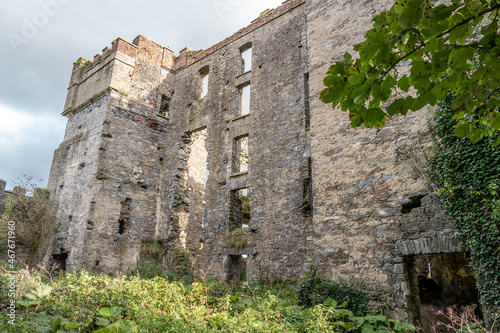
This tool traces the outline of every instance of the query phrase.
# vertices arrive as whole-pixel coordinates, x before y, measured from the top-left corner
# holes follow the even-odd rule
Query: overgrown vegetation
[[[184,332],[354,332],[413,332],[410,325],[391,320],[384,316],[357,316],[346,307],[350,303],[342,304],[331,298],[325,299],[322,303],[306,308],[298,304],[297,291],[292,280],[268,279],[234,287],[221,283],[214,277],[207,278],[202,282],[191,283],[171,282],[160,277],[146,279],[135,276],[121,276],[114,278],[106,276],[96,276],[84,270],[69,274],[58,280],[51,280],[47,272],[43,277],[41,272],[23,269],[20,272],[16,295],[18,310],[15,327],[8,323],[9,318],[3,311],[0,315],[0,331],[5,332]],[[6,289],[8,276],[4,265],[1,274],[0,304],[5,305],[10,300]]]
[[[456,138],[454,134],[454,127],[456,123],[451,105],[454,97],[451,93],[442,105],[441,110],[436,113],[434,124],[434,132],[438,140],[439,148],[431,161],[433,178],[434,182],[441,187],[439,193],[449,212],[453,216],[460,240],[471,252],[471,264],[476,273],[482,303],[490,316],[500,314],[500,149],[494,145],[495,141],[500,135],[497,133],[475,144],[468,140]]]
[[[308,308],[319,304],[323,304],[327,299],[334,299],[340,303],[345,303],[348,310],[352,311],[355,315],[362,316],[366,315],[368,310],[367,307],[366,294],[364,290],[364,285],[359,288],[355,288],[342,281],[333,281],[313,274],[300,283],[297,289],[298,300],[298,304]]]
[[[26,177],[17,184],[13,192],[8,198],[5,204],[5,209],[0,218],[0,229],[3,236],[8,230],[14,233],[17,244],[29,249],[29,257],[27,263],[29,267],[32,263],[33,257],[38,253],[44,250],[41,246],[49,244],[49,240],[55,231],[56,217],[56,204],[50,200],[48,189],[38,189],[32,177]],[[12,227],[8,225],[9,221],[16,222]]]
[[[227,240],[227,244],[232,247],[239,249],[240,249],[244,248],[247,244],[247,235],[248,229],[242,228],[238,228],[231,232],[230,232]]]
[[[192,262],[191,258],[192,254],[189,250],[181,248],[167,251],[161,243],[154,241],[142,243],[140,254],[141,254],[141,259],[137,269],[128,273],[128,276],[134,276],[147,279],[152,279],[156,277],[160,277],[170,281],[181,281],[187,283],[193,282]],[[167,267],[164,267],[164,259]]]

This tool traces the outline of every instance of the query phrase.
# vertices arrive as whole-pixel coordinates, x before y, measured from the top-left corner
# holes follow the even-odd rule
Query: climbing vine
[[[455,137],[454,128],[457,122],[454,118],[454,113],[451,106],[454,96],[450,92],[436,115],[432,126],[439,148],[431,161],[434,180],[440,188],[439,193],[454,219],[459,238],[464,246],[470,250],[471,258],[471,264],[477,275],[477,282],[483,304],[488,312],[496,313],[500,312],[500,148],[494,145],[499,133],[474,144],[469,140]]]

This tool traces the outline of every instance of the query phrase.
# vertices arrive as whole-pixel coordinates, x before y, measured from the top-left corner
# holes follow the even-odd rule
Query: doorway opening
[[[438,321],[448,325],[449,321],[445,315],[449,307],[454,306],[458,307],[475,304],[479,304],[479,295],[476,285],[475,275],[469,264],[469,260],[466,253],[442,253],[438,254],[428,254],[407,256],[404,258],[406,270],[411,291],[411,298],[408,307],[417,325],[422,327],[423,332],[430,332],[434,330],[438,333],[447,333],[452,331],[447,329],[445,325],[439,325]],[[476,315],[483,317],[478,306]]]

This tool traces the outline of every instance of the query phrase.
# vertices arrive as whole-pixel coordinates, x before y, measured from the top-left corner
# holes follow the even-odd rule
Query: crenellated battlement
[[[77,60],[74,64],[65,105],[63,115],[70,116],[78,111],[90,101],[94,100],[111,89],[126,94],[130,94],[130,98],[141,100],[144,94],[147,94],[151,92],[131,93],[131,86],[132,83],[130,79],[136,71],[140,72],[139,67],[151,66],[168,71],[173,71],[174,55],[173,51],[140,35],[131,43],[119,37],[113,41],[111,47],[105,47],[101,53],[95,55],[93,60],[88,60],[82,57]],[[158,77],[158,83],[162,80]]]

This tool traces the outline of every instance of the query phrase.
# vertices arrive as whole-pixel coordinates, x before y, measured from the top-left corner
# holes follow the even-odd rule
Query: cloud
[[[35,115],[27,113],[4,106],[0,104],[0,116],[2,120],[0,123],[0,177],[8,182],[8,188],[11,188],[14,182],[23,175],[32,176],[36,179],[43,179],[46,183],[49,172],[52,156],[54,151],[62,140],[65,126],[65,119],[59,116]]]

